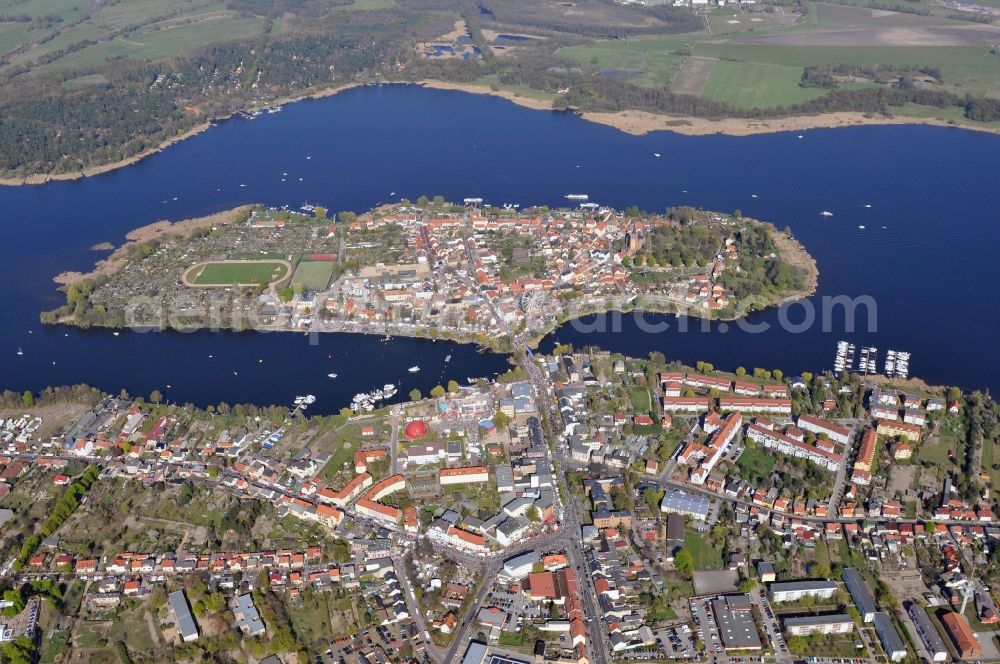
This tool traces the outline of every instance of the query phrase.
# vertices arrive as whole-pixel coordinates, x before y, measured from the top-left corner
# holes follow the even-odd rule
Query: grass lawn
[[[689,530],[685,535],[684,547],[692,554],[694,568],[698,571],[721,569],[723,563],[720,550],[711,546],[705,537],[698,533]]]
[[[859,656],[859,652],[855,647],[853,638],[846,638],[842,636],[825,636],[816,635],[803,639],[803,647],[793,653],[800,656],[815,656],[829,658],[851,658]]]
[[[322,639],[328,638],[331,633],[330,614],[326,593],[309,593],[303,597],[302,606],[286,606],[286,610],[295,633],[300,642],[310,647]]]
[[[77,647],[88,649],[105,647],[108,643],[105,634],[106,630],[104,624],[100,622],[85,622],[80,624],[74,635],[74,642]]]
[[[512,93],[515,97],[521,97],[551,102],[556,96],[541,90],[537,90],[526,86],[506,83],[499,83],[499,89],[505,91]],[[494,77],[487,76],[478,78],[473,82],[478,85],[491,86],[499,82]]]
[[[134,32],[110,33],[102,28],[98,16],[77,26],[74,34],[52,40],[52,51],[85,38],[97,42],[90,46],[70,52],[39,68],[45,71],[68,68],[84,69],[101,65],[112,59],[123,58],[147,62],[166,60],[190,52],[207,44],[252,37],[259,34],[264,19],[258,17],[244,17],[229,11],[203,11],[207,8],[198,8],[197,13],[171,18],[146,25]],[[33,49],[24,58],[35,60],[40,53]]]
[[[814,566],[825,568],[823,575],[828,575],[831,567],[831,558],[829,549],[827,543],[820,541],[816,541],[814,547],[813,553],[814,557]],[[818,574],[813,573],[813,577]]]
[[[847,46],[801,46],[740,44],[702,41],[693,46],[695,55],[793,68],[832,63],[885,64],[940,67],[945,88],[958,92],[964,91],[982,94],[995,92],[1000,81],[1000,71],[996,56],[991,54],[989,46],[871,46],[867,47]],[[780,82],[776,74],[774,80],[762,79],[763,83]]]
[[[351,3],[346,5],[338,5],[331,8],[331,11],[366,11],[393,8],[395,4],[394,0],[355,0]]]
[[[42,638],[38,661],[42,664],[53,664],[61,659],[64,653],[68,652],[69,631],[62,630],[53,632],[49,635],[46,635]]]
[[[1000,66],[989,45],[933,46],[842,46],[739,43],[735,40],[703,33],[670,37],[644,37],[619,40],[597,41],[591,44],[561,48],[556,54],[575,60],[585,67],[601,70],[616,70],[631,76],[625,80],[638,86],[661,88],[676,81],[684,94],[697,94],[700,88],[701,98],[730,103],[740,109],[772,107],[808,101],[826,94],[825,90],[800,87],[803,68],[814,65],[850,63],[866,65],[934,66],[941,70],[942,89],[961,94],[993,95],[1000,86]],[[711,12],[712,29],[770,32],[783,29],[771,24],[777,18],[759,14],[746,15],[727,8]],[[706,84],[690,90],[683,86],[683,75],[673,78],[683,62],[683,51],[703,59],[718,59]],[[946,120],[961,119],[962,109],[932,109],[916,106],[899,108],[898,114],[914,117],[941,116]],[[788,30],[805,34],[821,25],[816,11],[810,11],[806,21]],[[845,90],[872,84],[859,83],[844,85]],[[761,22],[751,22],[750,17],[766,19]]]
[[[153,651],[157,644],[150,633],[144,612],[141,608],[120,615],[118,619],[107,632],[107,638],[109,642],[123,641],[131,653],[141,653]]]
[[[747,447],[741,454],[736,463],[741,472],[741,476],[752,482],[759,481],[767,477],[776,463],[776,459],[764,450],[757,448],[751,448]]]
[[[747,13],[731,7],[725,7],[708,11],[706,19],[711,28],[712,36],[742,32],[767,32],[774,28],[780,27],[788,23],[788,19],[783,14],[759,12]]]
[[[104,76],[100,74],[92,74],[71,79],[62,83],[62,87],[67,90],[77,90],[96,85],[103,85],[108,83],[108,79]]]
[[[287,275],[288,268],[283,263],[273,262],[249,262],[243,263],[215,262],[206,264],[192,273],[190,277],[195,285],[214,285],[223,286],[245,284],[265,284],[284,279]]]
[[[965,446],[960,442],[943,432],[938,440],[931,439],[922,443],[917,453],[916,460],[921,463],[927,463],[931,464],[930,472],[935,472],[940,479],[946,471],[958,469],[963,462],[965,454]],[[954,462],[949,456],[949,451],[954,451],[956,456]]]
[[[384,422],[374,419],[354,422],[342,426],[338,424],[334,429],[337,433],[323,432],[320,446],[324,452],[331,453],[330,459],[320,474],[327,480],[334,478],[344,469],[347,463],[349,468],[353,468],[349,462],[353,459],[354,452],[359,449],[368,440],[361,436],[361,428],[369,424],[375,426],[376,432],[380,432]],[[354,470],[349,470],[352,477]]]
[[[326,261],[301,261],[297,267],[292,279],[292,285],[301,284],[305,290],[314,291],[319,291],[324,290],[328,287],[333,271],[334,263]]]
[[[643,387],[630,388],[630,398],[633,410],[635,414],[647,414],[651,411],[650,394],[648,389]]]
[[[702,93],[702,98],[731,104],[736,107],[745,109],[777,107],[806,102],[824,95],[827,91],[816,88],[805,88],[800,85],[803,67],[745,62],[718,61]]]
[[[591,45],[567,47],[558,50],[557,55],[574,59],[586,67],[594,67],[601,70],[614,70],[620,72],[631,72],[637,75],[627,79],[631,83],[644,87],[653,87],[662,88],[667,84],[680,64],[683,57],[674,52],[683,42],[676,40],[646,39],[635,39],[631,40],[599,41]]]

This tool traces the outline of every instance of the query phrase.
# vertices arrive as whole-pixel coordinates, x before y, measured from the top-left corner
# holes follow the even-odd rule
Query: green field
[[[719,43],[705,41],[694,45],[694,54],[762,65],[773,65],[800,69],[812,65],[850,63],[869,65],[879,64],[890,65],[935,66],[941,69],[945,89],[994,95],[1000,84],[1000,62],[987,45],[975,46],[804,46]]]
[[[4,64],[31,65],[44,56],[58,56],[41,66],[42,70],[95,67],[117,57],[150,62],[164,60],[201,48],[210,43],[252,37],[259,34],[264,22],[261,17],[246,16],[228,9],[224,3],[213,0],[132,0],[126,3],[108,3],[91,7],[88,3],[67,3],[60,0],[0,0],[0,13],[61,16],[62,21],[51,25],[18,23],[0,25],[0,52],[8,52],[19,46],[33,44],[32,48],[10,57]]]
[[[828,93],[825,89],[801,87],[801,78],[805,67],[827,64],[889,65],[938,68],[941,73],[941,89],[955,93],[995,96],[1000,88],[1000,60],[988,44],[950,45],[875,45],[867,46],[788,43],[782,44],[740,43],[728,33],[721,37],[714,27],[712,36],[705,32],[680,36],[635,38],[624,40],[597,40],[593,44],[560,48],[556,55],[567,57],[592,70],[615,70],[631,76],[621,79],[638,86],[671,89],[676,85],[679,93],[700,94],[701,98],[730,104],[739,109],[769,108],[807,102]],[[857,22],[840,17],[821,18],[819,10],[810,13],[803,22],[793,27],[779,27],[773,17],[765,17],[766,22],[751,23],[746,15],[733,16],[732,10],[716,10],[710,14],[710,22],[718,28],[720,23],[742,36],[762,33],[804,36],[819,29],[828,36],[830,30],[858,26]],[[685,88],[690,61],[684,54],[717,60],[704,87]],[[961,119],[961,111],[903,107],[902,112],[917,117],[941,117],[945,120]],[[847,89],[875,85],[866,81],[842,85]],[[738,20],[740,24],[728,25],[729,20]]]
[[[722,568],[723,564],[721,553],[718,549],[711,546],[704,536],[698,533],[689,530],[685,535],[684,548],[688,550],[692,555],[693,563],[695,570],[699,571],[710,570],[717,570]]]
[[[351,3],[346,5],[337,5],[332,8],[333,11],[371,11],[391,8],[395,6],[394,0],[355,0]]]
[[[300,638],[302,643],[310,647],[315,647],[324,643],[323,639],[329,637],[331,632],[330,625],[330,608],[328,604],[329,594],[308,590],[301,605],[286,604],[286,611],[296,634]]]
[[[627,79],[630,83],[645,87],[665,87],[682,61],[682,56],[673,51],[684,43],[674,40],[643,39],[622,41],[598,41],[591,45],[567,47],[557,50],[558,55],[575,59],[585,66],[621,72],[631,72],[637,75]],[[663,48],[663,42],[669,41],[670,48]]]
[[[231,286],[235,285],[264,284],[280,281],[287,277],[288,268],[285,264],[277,262],[249,262],[245,263],[235,262],[205,263],[202,268],[195,268],[190,276],[193,284],[201,286]]]
[[[741,472],[741,476],[751,482],[760,482],[767,477],[776,463],[776,458],[765,451],[758,448],[751,448],[747,447],[741,454],[736,463]]]
[[[824,95],[827,91],[816,88],[805,88],[800,85],[803,69],[798,67],[742,62],[718,61],[715,66],[701,96],[705,99],[727,103],[737,108],[745,109],[777,107],[806,102]]]
[[[634,414],[645,414],[649,413],[651,409],[650,394],[648,389],[640,387],[630,389],[630,398]]]
[[[301,261],[296,269],[291,282],[293,287],[297,285],[301,284],[304,289],[310,291],[319,291],[324,290],[328,287],[332,274],[334,266],[334,262],[324,261]]]
[[[952,416],[948,416],[943,419],[939,429],[937,438],[929,438],[920,445],[916,455],[917,462],[930,464],[939,475],[953,468],[956,463],[959,467],[964,463],[966,450],[964,426],[959,418]],[[949,451],[954,451],[956,458],[954,462],[949,458]],[[985,465],[986,455],[984,449],[984,468],[990,468]]]

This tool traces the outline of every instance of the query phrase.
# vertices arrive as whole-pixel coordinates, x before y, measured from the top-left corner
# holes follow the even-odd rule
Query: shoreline
[[[126,241],[116,248],[95,250],[113,250],[110,255],[96,262],[89,272],[65,271],[58,274],[51,280],[61,286],[80,283],[89,279],[112,274],[120,270],[127,261],[127,253],[131,246],[152,240],[167,234],[188,234],[199,228],[234,223],[254,206],[245,205],[214,214],[172,222],[168,220],[160,220],[132,230],[125,235]]]
[[[962,129],[1000,136],[1000,127],[985,127],[928,117],[894,116],[873,116],[859,112],[843,112],[758,119],[744,118],[729,118],[713,119],[663,114],[639,110],[628,110],[613,112],[566,110],[586,121],[610,127],[631,135],[640,136],[657,131],[666,131],[692,137],[718,134],[726,136],[739,137],[782,132],[884,125],[924,125]],[[164,140],[159,145],[117,162],[88,167],[72,173],[40,173],[15,177],[0,177],[0,186],[39,185],[54,181],[72,181],[103,174],[135,164],[171,146],[208,130],[215,123],[230,119],[240,111],[208,119],[179,135]],[[521,95],[507,90],[496,90],[484,85],[424,79],[416,81],[388,81],[378,83],[388,85],[413,85],[430,89],[461,92],[498,97],[528,109],[557,112],[550,101]],[[359,87],[364,87],[370,83],[347,83],[296,95],[278,98],[263,106],[253,106],[250,110],[273,107],[311,99],[322,99]]]
[[[156,147],[147,149],[129,158],[106,164],[88,167],[80,171],[71,173],[41,174],[34,174],[18,178],[8,177],[0,178],[0,186],[42,185],[52,181],[73,181],[95,176],[130,166],[175,144],[202,133],[211,127],[213,121],[208,119],[183,133],[163,141]]]
[[[164,140],[158,146],[144,150],[128,158],[106,164],[87,167],[77,172],[48,174],[42,173],[16,177],[0,177],[0,186],[42,185],[54,181],[73,181],[96,176],[133,165],[166,149],[210,129],[213,124],[227,120],[236,115],[237,111],[225,115],[207,119],[181,134]],[[323,88],[313,92],[276,99],[266,106],[256,106],[252,109],[272,107],[310,99],[320,99],[363,85],[358,83],[351,83],[340,86]]]
[[[661,315],[684,316],[720,322],[736,321],[753,313],[810,297],[818,290],[818,268],[814,258],[801,243],[778,230],[773,224],[748,217],[745,221],[766,227],[772,236],[784,263],[807,270],[807,283],[804,288],[786,292],[762,307],[728,316],[699,306],[683,306],[674,302],[660,302],[635,296],[625,300],[596,300],[575,311],[565,311],[565,321],[559,316],[554,317],[537,333],[523,339],[526,346],[535,350],[548,337],[573,321],[587,316],[637,312]],[[126,242],[115,249],[111,255],[97,262],[89,272],[65,271],[52,278],[62,288],[101,276],[109,276],[123,269],[129,260],[129,249],[134,245],[170,234],[187,235],[196,229],[238,222],[255,206],[244,205],[210,215],[173,222],[162,220],[134,229],[126,234]],[[263,325],[252,329],[260,331],[327,334],[332,333],[365,334],[387,334],[407,337],[475,344],[482,349],[497,353],[509,352],[498,346],[506,346],[514,339],[509,335],[497,338],[496,347],[483,343],[481,335],[442,330],[439,335],[419,334],[407,331],[351,329],[296,329],[281,325]],[[162,322],[154,328],[182,331],[213,329],[241,330],[235,324],[219,328],[210,325],[164,326]],[[53,324],[77,326],[75,318],[71,316],[53,320]],[[180,278],[186,282],[189,266]],[[94,327],[114,327],[97,323]]]
[[[611,127],[628,134],[639,136],[656,131],[667,131],[687,136],[703,136],[717,134],[734,137],[814,129],[880,125],[926,125],[958,128],[1000,135],[1000,127],[983,127],[969,124],[953,123],[935,118],[922,118],[907,116],[873,116],[860,112],[842,112],[769,118],[730,118],[712,119],[689,116],[679,116],[639,110],[627,110],[615,112],[582,111],[566,109],[586,121]],[[545,100],[522,96],[508,90],[495,90],[486,85],[456,83],[431,80],[422,80],[414,83],[426,88],[457,91],[500,97],[528,109],[558,111]]]

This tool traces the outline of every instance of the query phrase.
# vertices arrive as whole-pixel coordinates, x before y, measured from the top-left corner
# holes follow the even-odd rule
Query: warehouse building
[[[680,491],[667,491],[664,496],[661,502],[661,512],[671,514],[678,514],[690,516],[695,519],[703,521],[707,518],[710,507],[710,503],[709,499],[703,496],[690,494]]]
[[[760,650],[762,646],[753,615],[749,598],[744,594],[734,594],[720,597],[712,602],[713,611],[723,645],[726,650]]]

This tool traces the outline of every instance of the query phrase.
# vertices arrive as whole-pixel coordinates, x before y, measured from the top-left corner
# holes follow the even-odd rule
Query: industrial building
[[[690,516],[697,520],[705,520],[708,516],[710,504],[709,499],[703,496],[690,494],[680,491],[667,491],[662,499],[660,508],[663,513],[672,513]]]
[[[753,615],[749,598],[744,594],[723,595],[711,602],[715,619],[723,645],[726,650],[760,650],[762,646]]]

